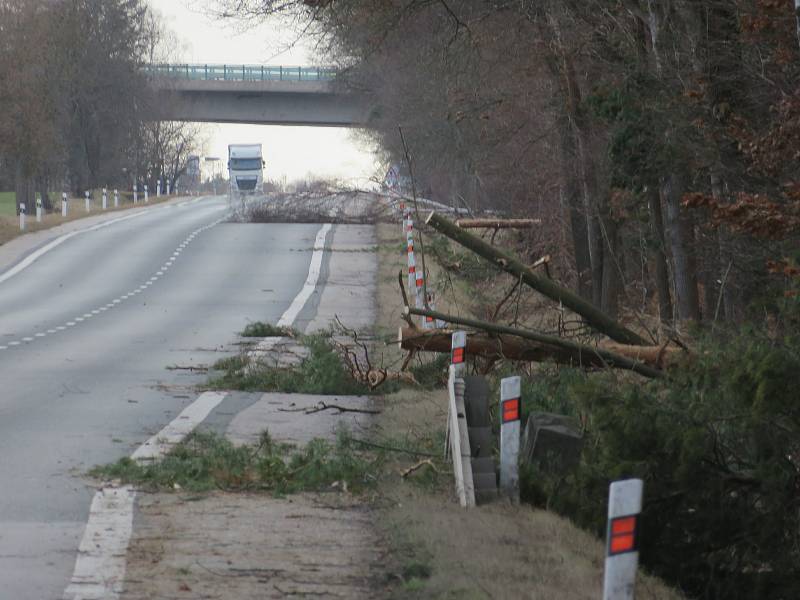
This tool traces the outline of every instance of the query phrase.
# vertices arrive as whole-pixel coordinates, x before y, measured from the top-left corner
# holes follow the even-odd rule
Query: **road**
[[[227,210],[225,199],[218,197],[161,207],[70,237],[20,270],[0,272],[0,542],[0,600],[45,600],[61,598],[72,572],[93,493],[82,476],[90,467],[125,456],[165,425],[198,396],[193,388],[204,376],[166,367],[208,364],[225,354],[219,352],[249,320],[277,321],[304,286],[319,224],[241,224],[225,222]],[[297,317],[299,327],[314,318],[316,293]]]

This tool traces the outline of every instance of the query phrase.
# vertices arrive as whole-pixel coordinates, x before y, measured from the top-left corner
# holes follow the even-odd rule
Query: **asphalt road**
[[[225,222],[226,204],[223,198],[209,198],[181,206],[155,207],[143,215],[71,237],[4,282],[0,276],[0,600],[47,600],[60,598],[71,575],[93,492],[81,475],[94,465],[122,458],[170,421],[197,396],[192,386],[202,382],[205,376],[166,367],[209,364],[221,356],[220,347],[230,343],[249,320],[277,321],[305,283],[318,225],[240,224]],[[297,319],[301,326],[312,319],[316,308],[312,299]]]

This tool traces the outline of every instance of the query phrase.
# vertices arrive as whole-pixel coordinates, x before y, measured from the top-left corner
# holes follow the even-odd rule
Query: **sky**
[[[227,156],[227,145],[233,143],[262,143],[266,163],[265,178],[269,180],[301,180],[307,177],[337,178],[356,186],[364,186],[378,169],[374,153],[353,139],[351,130],[344,128],[254,125],[210,124],[202,126],[202,136],[205,141],[202,155],[220,157],[224,166]],[[320,60],[306,44],[295,42],[297,36],[290,26],[271,25],[252,28],[246,31],[222,24],[206,16],[199,7],[204,3],[197,0],[149,0],[150,5],[161,14],[166,25],[177,37],[179,60],[187,63],[266,64],[291,66],[320,64]]]

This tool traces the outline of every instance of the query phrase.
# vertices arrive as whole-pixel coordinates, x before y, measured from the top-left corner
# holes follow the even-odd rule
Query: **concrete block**
[[[542,412],[529,414],[522,441],[522,455],[521,460],[524,465],[534,463],[538,468],[546,471],[561,470],[573,468],[578,463],[583,444],[583,437],[579,426],[574,418],[563,415]]]
[[[486,427],[491,425],[489,414],[489,388],[488,383],[484,377],[480,376],[464,376],[465,387],[466,386],[464,398],[467,422],[469,427]]]
[[[468,427],[471,452],[473,457],[490,457],[493,455],[494,443],[494,437],[490,427]]]

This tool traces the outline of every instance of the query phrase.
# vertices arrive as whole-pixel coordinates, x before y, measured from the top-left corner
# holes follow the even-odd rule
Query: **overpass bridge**
[[[356,127],[365,124],[370,110],[368,95],[343,91],[334,84],[337,70],[327,67],[300,67],[256,65],[180,64],[162,64],[145,67],[151,83],[158,95],[158,119],[201,122]]]

